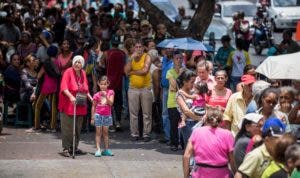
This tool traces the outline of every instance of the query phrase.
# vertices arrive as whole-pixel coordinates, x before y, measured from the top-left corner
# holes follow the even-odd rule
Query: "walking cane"
[[[76,125],[76,102],[75,100],[74,107],[73,122],[73,147],[72,158],[75,159],[75,144],[76,138],[75,140],[76,132],[75,133]]]

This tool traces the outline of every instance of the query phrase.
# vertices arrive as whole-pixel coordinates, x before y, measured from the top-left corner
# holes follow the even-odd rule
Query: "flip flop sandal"
[[[71,156],[68,149],[67,149],[63,150],[64,151],[60,154],[65,157],[70,157]]]

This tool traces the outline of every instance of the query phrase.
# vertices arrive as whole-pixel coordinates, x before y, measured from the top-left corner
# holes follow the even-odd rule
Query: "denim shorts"
[[[95,120],[94,118],[95,126],[98,127],[105,126],[109,126],[113,125],[113,123],[112,116],[104,116],[97,114],[95,114]]]

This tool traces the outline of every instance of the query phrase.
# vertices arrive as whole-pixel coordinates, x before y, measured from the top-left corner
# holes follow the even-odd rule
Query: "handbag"
[[[76,99],[76,105],[81,106],[86,106],[87,104],[87,94],[83,92],[80,91],[81,87],[82,86],[78,80],[76,80],[78,87],[78,92],[77,92],[75,97]],[[83,74],[81,74],[80,79],[82,75]]]
[[[83,106],[85,106],[87,102],[87,94],[85,93],[79,92],[77,93],[75,99],[76,97],[76,105]]]

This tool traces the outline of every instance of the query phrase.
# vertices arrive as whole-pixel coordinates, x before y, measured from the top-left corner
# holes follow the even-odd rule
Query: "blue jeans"
[[[237,84],[241,82],[241,77],[239,76],[231,76],[231,83],[230,81],[231,85],[231,88],[233,92],[236,92],[236,88]]]
[[[184,148],[186,148],[187,142],[188,144],[188,140],[192,132],[192,131],[193,126],[198,122],[194,121],[186,121],[186,126],[182,128],[181,127],[181,132],[183,139]]]
[[[163,130],[165,135],[165,139],[170,140],[170,123],[168,111],[167,105],[168,93],[168,88],[161,88],[163,89],[162,92],[162,116]]]

